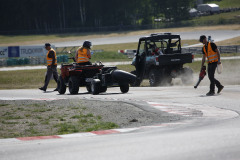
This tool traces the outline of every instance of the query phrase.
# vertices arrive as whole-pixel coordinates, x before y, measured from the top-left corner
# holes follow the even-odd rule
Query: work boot
[[[208,96],[212,96],[216,93],[211,91],[210,91],[205,95]]]
[[[45,92],[46,92],[46,89],[42,87],[39,88],[39,89]]]
[[[220,85],[222,86],[218,87],[218,93],[217,91],[218,94],[223,90],[224,86]]]

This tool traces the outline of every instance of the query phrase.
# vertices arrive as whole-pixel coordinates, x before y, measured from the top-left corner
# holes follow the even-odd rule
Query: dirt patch
[[[146,125],[157,124],[181,120],[185,118],[177,115],[169,114],[165,112],[147,110],[143,109],[145,107],[139,107],[135,105],[121,102],[99,101],[77,100],[68,100],[46,101],[38,101],[22,100],[20,101],[0,101],[0,138],[24,137],[31,136],[55,135],[81,132],[87,132],[95,130],[100,130],[117,128],[141,126]],[[143,106],[148,104],[140,104]]]

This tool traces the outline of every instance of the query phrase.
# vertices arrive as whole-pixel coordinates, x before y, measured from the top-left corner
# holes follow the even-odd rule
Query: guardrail
[[[0,59],[0,67],[5,66],[17,66],[32,65],[37,65],[44,64],[48,63],[46,61],[46,57],[44,56],[40,56],[42,57],[35,57],[19,58],[6,58]],[[68,61],[68,55],[58,55],[57,58],[57,62],[60,63],[65,62],[63,63],[68,63],[69,59]]]
[[[219,48],[220,53],[240,53],[240,45],[234,45],[232,46],[218,46],[218,50]],[[202,54],[202,47],[190,47],[188,48],[182,48],[182,53],[189,53],[198,54]]]
[[[0,59],[0,67],[3,66],[25,65],[29,65],[27,64],[33,65],[46,64],[46,58],[45,56],[43,57],[35,57],[17,58],[6,58]],[[234,45],[232,46],[218,46],[218,48],[220,51],[220,53],[240,53],[240,45]],[[202,54],[202,47],[190,47],[188,48],[182,48],[182,53],[189,53],[198,54]],[[75,52],[79,46],[73,46],[71,47],[62,47],[56,48],[57,53],[67,53],[70,49],[74,54]],[[136,50],[122,50],[122,52],[121,53],[126,55],[130,59],[132,59],[134,57]],[[58,63],[64,62],[68,62],[68,56],[66,55],[61,55],[57,56]],[[93,52],[103,52],[103,50],[93,50]],[[121,52],[119,51],[118,51],[119,53]]]
[[[78,50],[79,46],[69,46],[67,47],[55,47],[56,52],[60,54],[65,54],[69,53],[69,51],[75,55],[76,51]],[[99,52],[103,52],[105,50],[91,50],[91,52],[95,53]]]

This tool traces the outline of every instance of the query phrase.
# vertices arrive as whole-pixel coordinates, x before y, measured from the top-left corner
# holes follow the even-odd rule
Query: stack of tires
[[[1,59],[0,62],[0,66],[6,66],[7,64],[6,59]]]
[[[66,55],[60,55],[58,56],[57,57],[57,62],[60,63],[68,63],[68,56]]]
[[[17,59],[11,58],[12,59],[8,59],[7,62],[7,66],[11,66],[18,65],[18,63]]]

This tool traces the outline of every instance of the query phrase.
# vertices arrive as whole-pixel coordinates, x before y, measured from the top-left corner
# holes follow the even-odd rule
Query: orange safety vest
[[[88,49],[84,48],[81,48],[81,46],[78,50],[78,56],[77,63],[82,63],[89,62],[89,58],[91,58],[91,56],[88,56],[87,52],[88,54]]]
[[[207,52],[205,46],[203,46],[203,50],[205,54],[208,59],[208,63],[218,62],[218,57],[217,52],[213,51],[211,45],[210,41],[208,44],[208,50]]]
[[[54,52],[55,60],[54,66],[55,65],[57,65],[57,58],[56,53],[54,49],[50,49],[47,53],[46,57],[47,63],[48,66],[52,65],[53,58],[49,58],[48,56],[51,50],[52,51]]]

